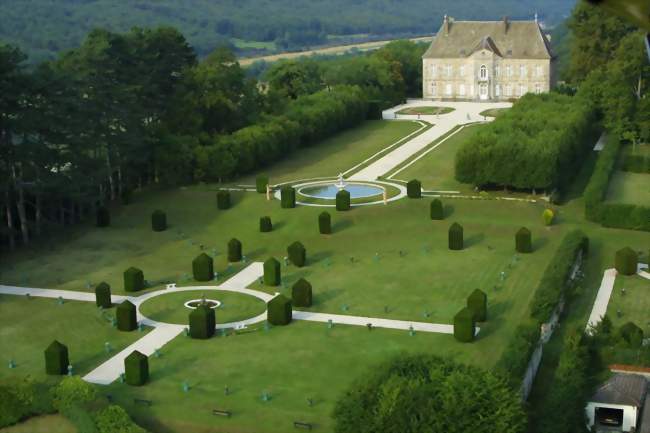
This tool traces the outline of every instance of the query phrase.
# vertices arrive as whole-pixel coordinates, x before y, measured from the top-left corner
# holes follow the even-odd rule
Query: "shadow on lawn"
[[[446,204],[448,205],[444,205],[443,214],[443,215],[445,219],[448,218],[454,214],[455,209],[453,205],[452,205]]]
[[[332,226],[332,232],[335,233],[342,231],[354,225],[353,221],[349,219],[343,219],[336,221]]]
[[[331,258],[334,254],[330,251],[319,251],[319,252],[309,255],[308,254],[307,263],[309,265],[313,265],[317,264],[322,261]]]
[[[324,291],[315,291],[314,295],[313,300],[314,305],[324,304],[339,297],[340,295],[344,293],[344,289],[328,289]]]
[[[464,248],[469,248],[477,245],[482,242],[485,238],[485,235],[482,233],[478,233],[467,237],[464,242]]]
[[[504,315],[511,309],[512,303],[511,301],[502,301],[488,306],[487,316],[487,320],[488,321],[476,324],[481,328],[478,338],[482,339],[491,335],[503,326],[505,322]],[[488,295],[488,304],[489,304],[489,293]]]
[[[532,251],[535,252],[541,249],[547,244],[548,244],[548,238],[544,237],[536,237],[533,242],[532,245]]]

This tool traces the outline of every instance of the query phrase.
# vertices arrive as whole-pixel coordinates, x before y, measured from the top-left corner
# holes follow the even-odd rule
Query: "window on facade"
[[[497,97],[501,96],[501,88],[499,84],[498,83],[495,87],[495,96]]]
[[[459,92],[460,96],[465,96],[465,86],[464,84],[460,84],[459,87]]]
[[[447,77],[451,77],[452,75],[452,65],[448,65],[450,64],[446,65],[446,73]]]
[[[483,79],[487,79],[488,71],[487,73],[487,68],[485,65],[481,65],[480,70],[480,78]]]
[[[535,88],[535,93],[538,94],[542,93],[542,87],[540,83],[536,83]]]
[[[465,73],[465,66],[461,65],[459,69],[459,75],[462,77],[464,77]]]
[[[494,73],[495,71],[495,76],[500,76],[500,67],[499,65],[495,65],[495,68]]]
[[[451,96],[452,94],[452,85],[450,84],[446,84],[445,93],[447,96]]]
[[[519,96],[522,96],[526,94],[527,92],[527,87],[524,85],[519,85]]]
[[[538,77],[542,77],[543,73],[543,69],[541,65],[537,65],[536,68],[536,76]]]
[[[507,96],[512,96],[512,89],[511,85],[506,85],[505,89],[506,95]]]
[[[506,68],[506,72],[508,77],[512,77],[512,67],[511,65],[507,65]]]
[[[432,78],[436,78],[437,74],[437,68],[435,64],[431,66],[431,76]]]
[[[527,69],[525,65],[520,65],[520,77],[526,77],[527,73]]]
[[[431,84],[431,94],[432,96],[436,96],[437,94],[437,85],[435,82]]]

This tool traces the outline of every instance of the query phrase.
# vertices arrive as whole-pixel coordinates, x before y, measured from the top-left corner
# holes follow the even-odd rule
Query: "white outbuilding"
[[[648,381],[644,376],[633,374],[616,374],[600,387],[587,403],[586,409],[587,424],[589,429],[597,433],[604,432],[610,433],[615,432],[627,433],[634,432],[639,433],[643,430],[641,424],[644,420],[646,427],[650,430],[650,419],[642,420],[642,412],[649,412],[650,401],[647,397],[648,389]],[[644,405],[647,406],[644,411]]]

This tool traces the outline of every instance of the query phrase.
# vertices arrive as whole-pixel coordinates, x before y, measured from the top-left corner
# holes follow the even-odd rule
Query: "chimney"
[[[443,31],[445,36],[448,36],[449,34],[449,19],[447,15],[445,13],[443,21]]]
[[[504,33],[508,34],[507,33],[509,25],[509,18],[506,16],[504,16],[503,19],[504,29]]]

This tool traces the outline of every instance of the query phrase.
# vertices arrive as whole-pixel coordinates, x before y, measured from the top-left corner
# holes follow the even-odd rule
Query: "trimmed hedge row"
[[[621,163],[621,169],[625,171],[637,173],[650,173],[650,156],[646,155],[641,155],[627,154],[623,156]]]
[[[518,325],[513,336],[508,342],[496,366],[497,370],[503,373],[504,377],[508,378],[510,384],[513,389],[520,389],[528,364],[533,353],[537,346],[540,336],[541,330],[539,324],[533,321]]]

